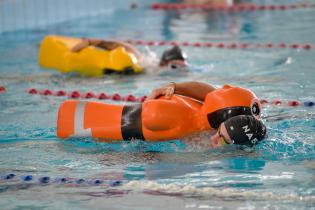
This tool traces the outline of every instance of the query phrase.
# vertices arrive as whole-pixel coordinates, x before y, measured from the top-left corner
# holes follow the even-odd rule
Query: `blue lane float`
[[[304,106],[311,107],[315,106],[314,105],[314,102],[312,101],[306,101],[305,103],[304,101]]]
[[[5,181],[6,180],[9,180],[15,177],[15,174],[11,173],[12,174],[8,174],[4,176]]]
[[[39,180],[40,183],[44,184],[48,184],[50,181],[50,177],[46,176],[42,177],[40,177]]]
[[[25,175],[27,176],[23,176],[21,177],[22,181],[27,182],[32,181],[33,180],[33,176],[31,175]]]

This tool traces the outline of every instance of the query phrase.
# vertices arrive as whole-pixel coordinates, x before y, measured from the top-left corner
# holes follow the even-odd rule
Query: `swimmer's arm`
[[[91,44],[91,45],[95,46],[108,50],[112,50],[120,46],[124,48],[129,52],[132,53],[139,59],[141,58],[141,53],[135,48],[131,45],[127,43],[121,41],[113,40],[107,40],[93,39],[89,39]]]
[[[208,93],[209,93],[215,90],[216,88],[213,86],[206,83],[193,81],[191,82],[174,83],[170,83],[171,86],[174,86],[174,94],[177,94],[182,95],[196,99],[202,101],[204,101]]]
[[[207,94],[217,89],[213,86],[206,83],[200,82],[190,81],[192,82],[171,83],[165,85],[160,88],[154,89],[151,94],[148,98],[148,100],[157,98],[160,96],[165,96],[166,98],[170,98],[173,94],[177,94],[193,98],[200,101],[204,101],[206,97]]]
[[[99,39],[95,39],[89,38],[90,39],[84,38],[80,41],[80,42],[73,47],[72,47],[71,51],[74,52],[78,52],[85,48],[89,46],[93,46],[102,48],[107,50],[111,50],[117,48],[119,45],[112,41],[107,41]]]
[[[87,47],[91,44],[90,43],[89,39],[83,39],[75,45],[70,49],[72,53],[73,52],[78,52]]]
[[[115,40],[111,41],[114,42],[123,47],[129,52],[133,53],[138,59],[141,59],[142,56],[140,52],[134,47],[132,45],[125,42]]]
[[[141,57],[141,53],[131,45],[127,43],[119,41],[113,40],[91,39],[93,38],[87,39],[84,38],[83,40],[76,45],[70,50],[73,52],[78,52],[83,49],[89,46],[93,46],[102,48],[106,50],[112,50],[120,46],[124,47],[127,51],[133,53],[139,60]]]

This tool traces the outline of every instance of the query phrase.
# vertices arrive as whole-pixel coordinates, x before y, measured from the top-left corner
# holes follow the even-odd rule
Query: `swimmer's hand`
[[[79,52],[83,49],[91,45],[91,41],[88,39],[83,39],[73,47],[70,49],[72,53],[73,52]]]
[[[151,94],[148,96],[146,100],[151,100],[159,98],[161,96],[165,96],[165,99],[171,99],[172,96],[175,92],[176,85],[173,81],[172,83],[170,83],[166,85],[159,88],[153,90]]]

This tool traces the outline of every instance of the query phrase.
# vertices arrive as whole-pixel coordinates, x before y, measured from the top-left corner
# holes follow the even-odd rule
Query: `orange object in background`
[[[175,95],[169,100],[162,98],[146,101],[142,104],[118,105],[89,101],[67,100],[60,106],[58,117],[57,134],[59,138],[78,137],[91,137],[98,138],[105,141],[118,140],[122,140],[141,139],[149,141],[161,141],[181,138],[196,132],[213,129],[217,129],[222,122],[233,116],[245,114],[260,117],[260,102],[253,92],[247,89],[225,85],[224,87],[213,91],[208,94],[204,103],[184,96]]]

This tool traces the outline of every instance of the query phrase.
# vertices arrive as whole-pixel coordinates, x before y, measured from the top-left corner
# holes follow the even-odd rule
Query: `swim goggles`
[[[232,144],[234,143],[229,143],[221,133],[220,131],[220,127],[218,130],[218,134],[220,138],[220,141],[221,145]]]
[[[169,63],[167,66],[169,69],[174,69],[187,70],[188,68],[186,63],[184,64]]]

